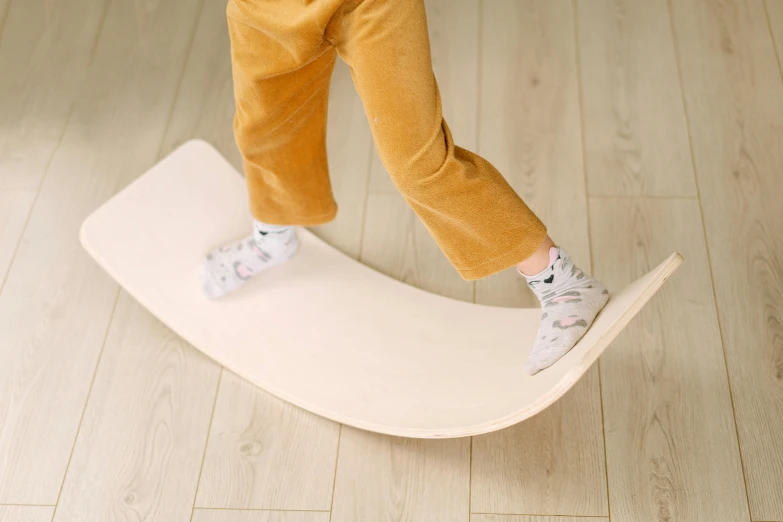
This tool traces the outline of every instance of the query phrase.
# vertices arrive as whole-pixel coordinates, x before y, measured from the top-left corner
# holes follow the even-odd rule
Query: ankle
[[[530,257],[516,265],[517,270],[525,277],[534,277],[548,268],[554,260],[552,257],[552,249],[554,248],[556,252],[557,247],[551,238],[547,236],[540,246]]]

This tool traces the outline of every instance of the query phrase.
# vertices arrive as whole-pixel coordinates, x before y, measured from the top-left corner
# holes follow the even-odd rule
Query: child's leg
[[[337,211],[328,175],[325,138],[329,83],[336,55],[332,46],[325,41],[317,23],[323,16],[322,10],[307,9],[303,2],[291,0],[271,3],[254,0],[230,0],[227,9],[236,105],[235,137],[243,159],[252,215],[256,220],[251,234],[213,251],[206,256],[202,266],[203,291],[212,299],[238,288],[260,271],[290,258],[297,251],[297,241],[294,229],[285,225],[314,225],[331,221]]]
[[[423,0],[348,0],[335,15],[325,36],[334,43],[339,53],[351,67],[356,87],[363,101],[379,154],[396,185],[459,273],[466,279],[481,278],[519,264],[532,275],[544,269],[530,280],[544,307],[541,332],[531,355],[529,371],[533,373],[551,364],[571,348],[586,330],[606,301],[603,286],[572,266],[564,251],[554,250],[550,260],[545,227],[490,163],[475,154],[455,146],[441,113],[441,102],[431,64]],[[563,331],[564,335],[554,335],[555,330]]]
[[[546,238],[546,228],[490,163],[475,154],[456,146],[442,117],[440,96],[432,68],[423,0],[397,0],[390,2],[375,0],[349,0],[335,16],[326,37],[335,41],[338,52],[351,68],[357,90],[363,101],[379,155],[399,190],[421,219],[455,268],[466,279],[482,278],[510,267],[531,256]]]
[[[280,225],[317,225],[333,220],[337,209],[332,195],[328,172],[326,149],[326,122],[329,85],[336,57],[334,49],[324,38],[310,18],[319,13],[306,9],[302,1],[261,2],[257,0],[230,0],[227,7],[236,108],[234,127],[236,142],[243,157],[252,214],[258,221]]]

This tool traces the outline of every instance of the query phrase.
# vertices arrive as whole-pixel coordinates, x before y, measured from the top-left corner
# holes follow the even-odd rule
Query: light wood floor
[[[94,264],[77,244],[78,225],[89,212],[181,143],[196,136],[209,140],[239,167],[232,135],[232,90],[223,0],[0,0],[0,521],[386,522],[783,521],[783,26],[783,0],[427,0],[434,62],[448,120],[458,143],[489,158],[548,224],[552,234],[583,265],[615,289],[648,270],[676,248],[687,262],[570,394],[534,419],[494,434],[468,439],[429,441],[396,439],[344,427],[288,406],[209,361],[145,312]],[[362,107],[343,64],[334,71],[329,122],[329,156],[340,216],[315,232],[344,252],[402,281],[456,299],[509,306],[534,305],[518,277],[510,271],[473,284],[460,280],[393,187],[375,153]]]

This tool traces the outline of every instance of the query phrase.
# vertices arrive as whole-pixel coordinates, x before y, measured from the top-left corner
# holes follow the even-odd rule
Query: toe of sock
[[[224,289],[220,287],[214,279],[206,264],[202,264],[201,269],[202,288],[204,295],[210,299],[216,299],[226,294]]]
[[[569,352],[573,345],[569,346],[551,346],[539,352],[531,354],[526,364],[525,369],[528,375],[533,375],[551,366],[561,359],[565,354]]]

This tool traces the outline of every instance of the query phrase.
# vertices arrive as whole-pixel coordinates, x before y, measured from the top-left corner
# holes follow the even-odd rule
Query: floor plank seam
[[[44,168],[43,174],[35,190],[35,194],[33,198],[18,239],[11,256],[6,272],[0,278],[0,295],[1,297],[8,277],[13,267],[16,256],[26,234],[29,223],[37,204],[38,199],[45,180],[55,156],[61,145],[75,108],[74,104],[72,103],[64,123],[56,145],[52,151],[48,159]]]
[[[700,218],[706,256],[715,315],[720,340],[727,385],[734,424],[738,453],[740,461],[745,492],[745,503],[747,519],[751,521],[750,506],[750,498],[744,459],[739,434],[733,391],[727,361],[723,329],[716,292],[709,244],[705,226],[705,221],[697,166],[694,151],[690,117],[687,107],[684,88],[678,38],[673,17],[672,0],[667,0],[667,14],[668,14],[674,49],[677,74],[684,114],[693,174],[695,183]]]
[[[191,522],[196,509],[200,509],[196,505],[205,459],[210,437],[218,397],[223,375],[225,371],[225,368],[221,367],[215,392],[211,411],[210,418],[204,445],[204,449],[202,453],[202,458],[200,466],[195,490],[193,500],[190,519]],[[208,508],[212,510],[216,508]]]
[[[668,201],[681,200],[690,201],[694,201],[698,199],[697,195],[690,196],[680,195],[657,195],[635,194],[619,194],[615,195],[609,194],[588,194],[588,198],[603,199],[626,199],[635,200]]]
[[[163,150],[175,110],[182,86],[188,67],[197,33],[204,11],[204,0],[200,0],[200,4],[198,10],[198,16],[194,17],[194,25],[190,37],[187,48],[184,54],[184,58],[178,81],[177,82],[164,129],[163,130],[161,142],[156,156],[159,162],[162,158]]]
[[[585,131],[584,104],[584,95],[582,81],[583,70],[579,50],[579,9],[578,0],[572,0],[572,14],[574,33],[575,56],[579,102],[579,111],[583,169],[583,178],[585,197],[585,211],[587,215],[586,225],[588,237],[589,267],[590,273],[594,272],[594,265],[592,243],[592,232],[590,216],[590,200],[588,180],[588,173]],[[604,458],[604,480],[606,491],[606,501],[607,515],[611,521],[611,507],[608,475],[609,471],[607,451],[605,417],[603,398],[603,385],[599,359],[596,363],[598,376],[599,400],[601,411],[601,433]]]
[[[368,160],[366,165],[365,180],[365,188],[364,199],[361,218],[359,244],[357,254],[357,258],[361,258],[362,251],[364,244],[364,239],[366,231],[367,212],[369,201],[369,197],[371,193],[370,187],[371,179],[374,144],[373,139],[370,139],[368,154]]]
[[[337,445],[334,470],[333,479],[332,491],[332,495],[329,512],[330,514],[329,518],[329,522],[331,522],[333,517],[334,499],[335,499],[336,481],[339,458],[339,454],[343,425],[341,424],[339,425],[338,434]]]
[[[104,0],[103,9],[100,18],[94,40],[89,53],[86,70],[89,70],[94,62],[95,57],[99,46],[111,2],[111,0]]]
[[[486,515],[509,516],[538,517],[553,517],[589,519],[606,520],[608,517],[604,515],[585,515],[563,514],[544,514],[522,513],[487,512],[474,512],[470,515]]]
[[[0,503],[0,507],[55,507],[55,504],[36,504],[14,503]]]
[[[220,511],[245,512],[243,511],[252,512],[272,512],[317,513],[329,513],[329,510],[295,509],[264,508],[240,508],[218,507],[195,507],[193,511]]]
[[[472,511],[472,474],[473,452],[473,441],[474,437],[471,435],[469,445],[469,475],[468,506],[468,520],[469,522]]]
[[[768,32],[769,32],[773,50],[778,65],[779,73],[781,77],[781,81],[783,84],[783,64],[780,57],[774,31],[772,29],[771,20],[770,18],[767,4],[769,0],[763,0],[762,3],[763,9],[765,16]]]
[[[7,20],[10,14],[10,10],[13,0],[9,0],[4,10],[0,19],[0,44],[2,43],[2,39]]]
[[[77,428],[67,462],[52,514],[52,521],[55,520],[57,510],[68,474],[71,462],[79,437],[91,396],[95,381],[105,349],[106,344],[113,322],[116,310],[122,290],[118,287],[101,344],[100,350],[97,358],[88,390],[84,403]]]

